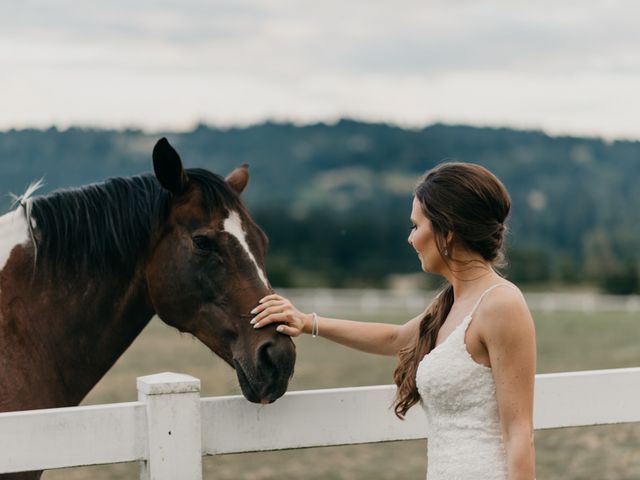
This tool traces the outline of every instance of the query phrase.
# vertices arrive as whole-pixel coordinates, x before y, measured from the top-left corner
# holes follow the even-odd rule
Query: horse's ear
[[[175,194],[180,194],[185,191],[188,183],[188,178],[183,168],[181,160],[177,152],[164,137],[158,141],[154,147],[152,156],[155,175],[163,188]]]
[[[239,194],[243,192],[247,185],[249,180],[249,164],[243,164],[232,171],[226,178],[227,183]]]

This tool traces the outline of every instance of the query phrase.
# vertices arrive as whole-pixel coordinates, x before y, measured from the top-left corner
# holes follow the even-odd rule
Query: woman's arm
[[[400,350],[410,345],[418,331],[422,314],[403,325],[362,322],[322,317],[317,318],[320,336],[349,347],[369,353],[394,356],[398,354]],[[279,332],[295,337],[303,333],[310,334],[312,329],[313,315],[302,313],[285,298],[275,294],[268,296],[261,300],[261,304],[251,312],[256,315],[252,321],[256,329],[274,322],[281,323],[278,327]]]
[[[536,365],[535,330],[533,320],[522,296],[519,292],[506,290],[500,295],[493,295],[479,310],[479,317],[487,319],[481,323],[480,336],[488,350],[496,388],[496,393],[507,458],[508,480],[535,480],[535,453],[533,437],[533,399]]]

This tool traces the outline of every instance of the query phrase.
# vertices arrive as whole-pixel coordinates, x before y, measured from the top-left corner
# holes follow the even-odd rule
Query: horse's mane
[[[28,221],[36,224],[33,239],[37,251],[36,268],[40,273],[44,269],[55,276],[57,271],[81,270],[104,271],[124,270],[131,271],[144,254],[155,229],[166,220],[170,196],[151,173],[137,176],[107,179],[104,183],[91,184],[78,188],[57,190],[48,195],[33,198]],[[203,207],[209,211],[221,206],[230,209],[243,209],[241,201],[222,177],[202,169],[186,169],[189,180],[198,185],[203,197]]]

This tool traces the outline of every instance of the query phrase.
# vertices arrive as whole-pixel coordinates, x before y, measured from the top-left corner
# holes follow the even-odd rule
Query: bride
[[[302,333],[318,335],[350,347],[370,353],[398,356],[399,361],[393,377],[398,387],[394,410],[401,419],[415,403],[421,403],[428,420],[428,480],[534,480],[535,462],[532,415],[536,356],[534,323],[520,290],[493,270],[503,259],[503,245],[511,202],[506,188],[492,173],[479,165],[460,163],[444,163],[429,171],[415,190],[411,214],[411,231],[407,242],[415,249],[423,270],[441,275],[446,279],[446,285],[422,314],[402,325],[361,322],[321,317],[315,313],[302,313],[288,300],[276,294],[266,296],[254,310],[252,322],[257,329],[276,321],[280,333],[296,337]]]

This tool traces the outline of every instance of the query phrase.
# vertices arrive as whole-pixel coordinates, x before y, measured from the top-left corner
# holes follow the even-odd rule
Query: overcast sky
[[[300,122],[333,121],[342,116],[418,127],[437,122],[544,129],[549,132],[640,139],[640,0],[421,0],[417,1],[337,0],[102,0],[3,0],[0,4],[0,129],[79,125],[186,130],[201,122],[217,125],[242,125],[270,119]]]

